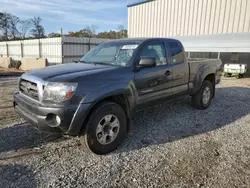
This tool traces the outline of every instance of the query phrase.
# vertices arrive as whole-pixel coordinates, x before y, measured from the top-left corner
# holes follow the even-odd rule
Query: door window
[[[178,43],[180,42],[168,42],[170,49],[173,63],[180,63],[184,61],[184,56],[182,46]]]
[[[139,56],[140,60],[143,56],[144,58],[146,57],[155,58],[156,60],[156,62],[157,66],[162,65],[166,65],[167,63],[166,52],[164,44],[160,43],[153,43],[155,44],[151,44],[147,45],[141,49],[140,54],[139,52]]]

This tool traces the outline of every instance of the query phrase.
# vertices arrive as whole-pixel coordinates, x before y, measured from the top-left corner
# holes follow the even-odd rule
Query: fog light
[[[56,127],[60,125],[61,121],[60,117],[54,114],[48,114],[46,118],[47,124],[51,127]]]

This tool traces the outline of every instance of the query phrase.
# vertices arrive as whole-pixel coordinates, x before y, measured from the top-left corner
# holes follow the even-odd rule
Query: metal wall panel
[[[49,64],[60,64],[62,61],[62,42],[61,37],[57,37],[59,38],[49,38],[40,40],[40,55],[42,58],[46,58]]]
[[[7,45],[9,45],[5,42],[0,42],[0,56],[7,56]]]
[[[108,41],[109,39],[90,38],[85,38],[69,37],[63,37],[63,59],[63,63],[70,63],[70,62],[78,60],[84,55],[91,49],[101,43],[105,41]]]
[[[23,57],[32,58],[38,58],[39,56],[39,39],[34,39],[32,40],[25,40],[22,42],[23,46]],[[11,48],[11,46],[8,47]]]
[[[58,38],[54,38],[38,39],[26,40],[14,41],[0,42],[0,55],[5,56],[12,57],[13,60],[19,60],[23,57],[30,58],[46,58],[48,62],[48,64],[52,65],[53,64],[57,64],[62,62],[61,45],[61,39],[60,37]]]
[[[8,52],[9,56],[10,56],[15,60],[20,60],[21,56],[21,42],[19,41],[10,41],[12,42],[8,42],[8,47],[9,45]]]
[[[60,36],[56,38],[52,38],[38,39],[27,40],[15,41],[0,42],[0,56],[5,56],[12,57],[13,60],[19,60],[23,57],[30,58],[46,58],[49,65],[53,65],[63,63],[68,63],[73,61],[78,60],[86,53],[91,49],[97,45],[105,41],[110,40],[108,39],[85,38],[69,37],[63,37],[63,40]]]
[[[63,37],[63,63],[69,63],[73,61],[78,60],[89,50],[87,43],[89,43],[89,38],[85,38],[67,37]]]
[[[250,32],[250,0],[157,0],[153,1],[150,1],[146,3],[128,7],[128,33],[129,37],[164,37],[179,36],[202,35],[206,35],[226,33],[235,33]]]

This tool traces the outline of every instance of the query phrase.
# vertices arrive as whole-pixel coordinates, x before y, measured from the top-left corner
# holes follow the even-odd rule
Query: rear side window
[[[182,48],[182,47],[179,42],[168,42],[170,49],[173,63],[180,63],[184,61],[184,54]]]

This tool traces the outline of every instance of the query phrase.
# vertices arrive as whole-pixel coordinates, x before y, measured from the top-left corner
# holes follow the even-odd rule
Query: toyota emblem
[[[29,94],[31,87],[31,83],[27,83],[26,86],[26,92],[28,92]]]

